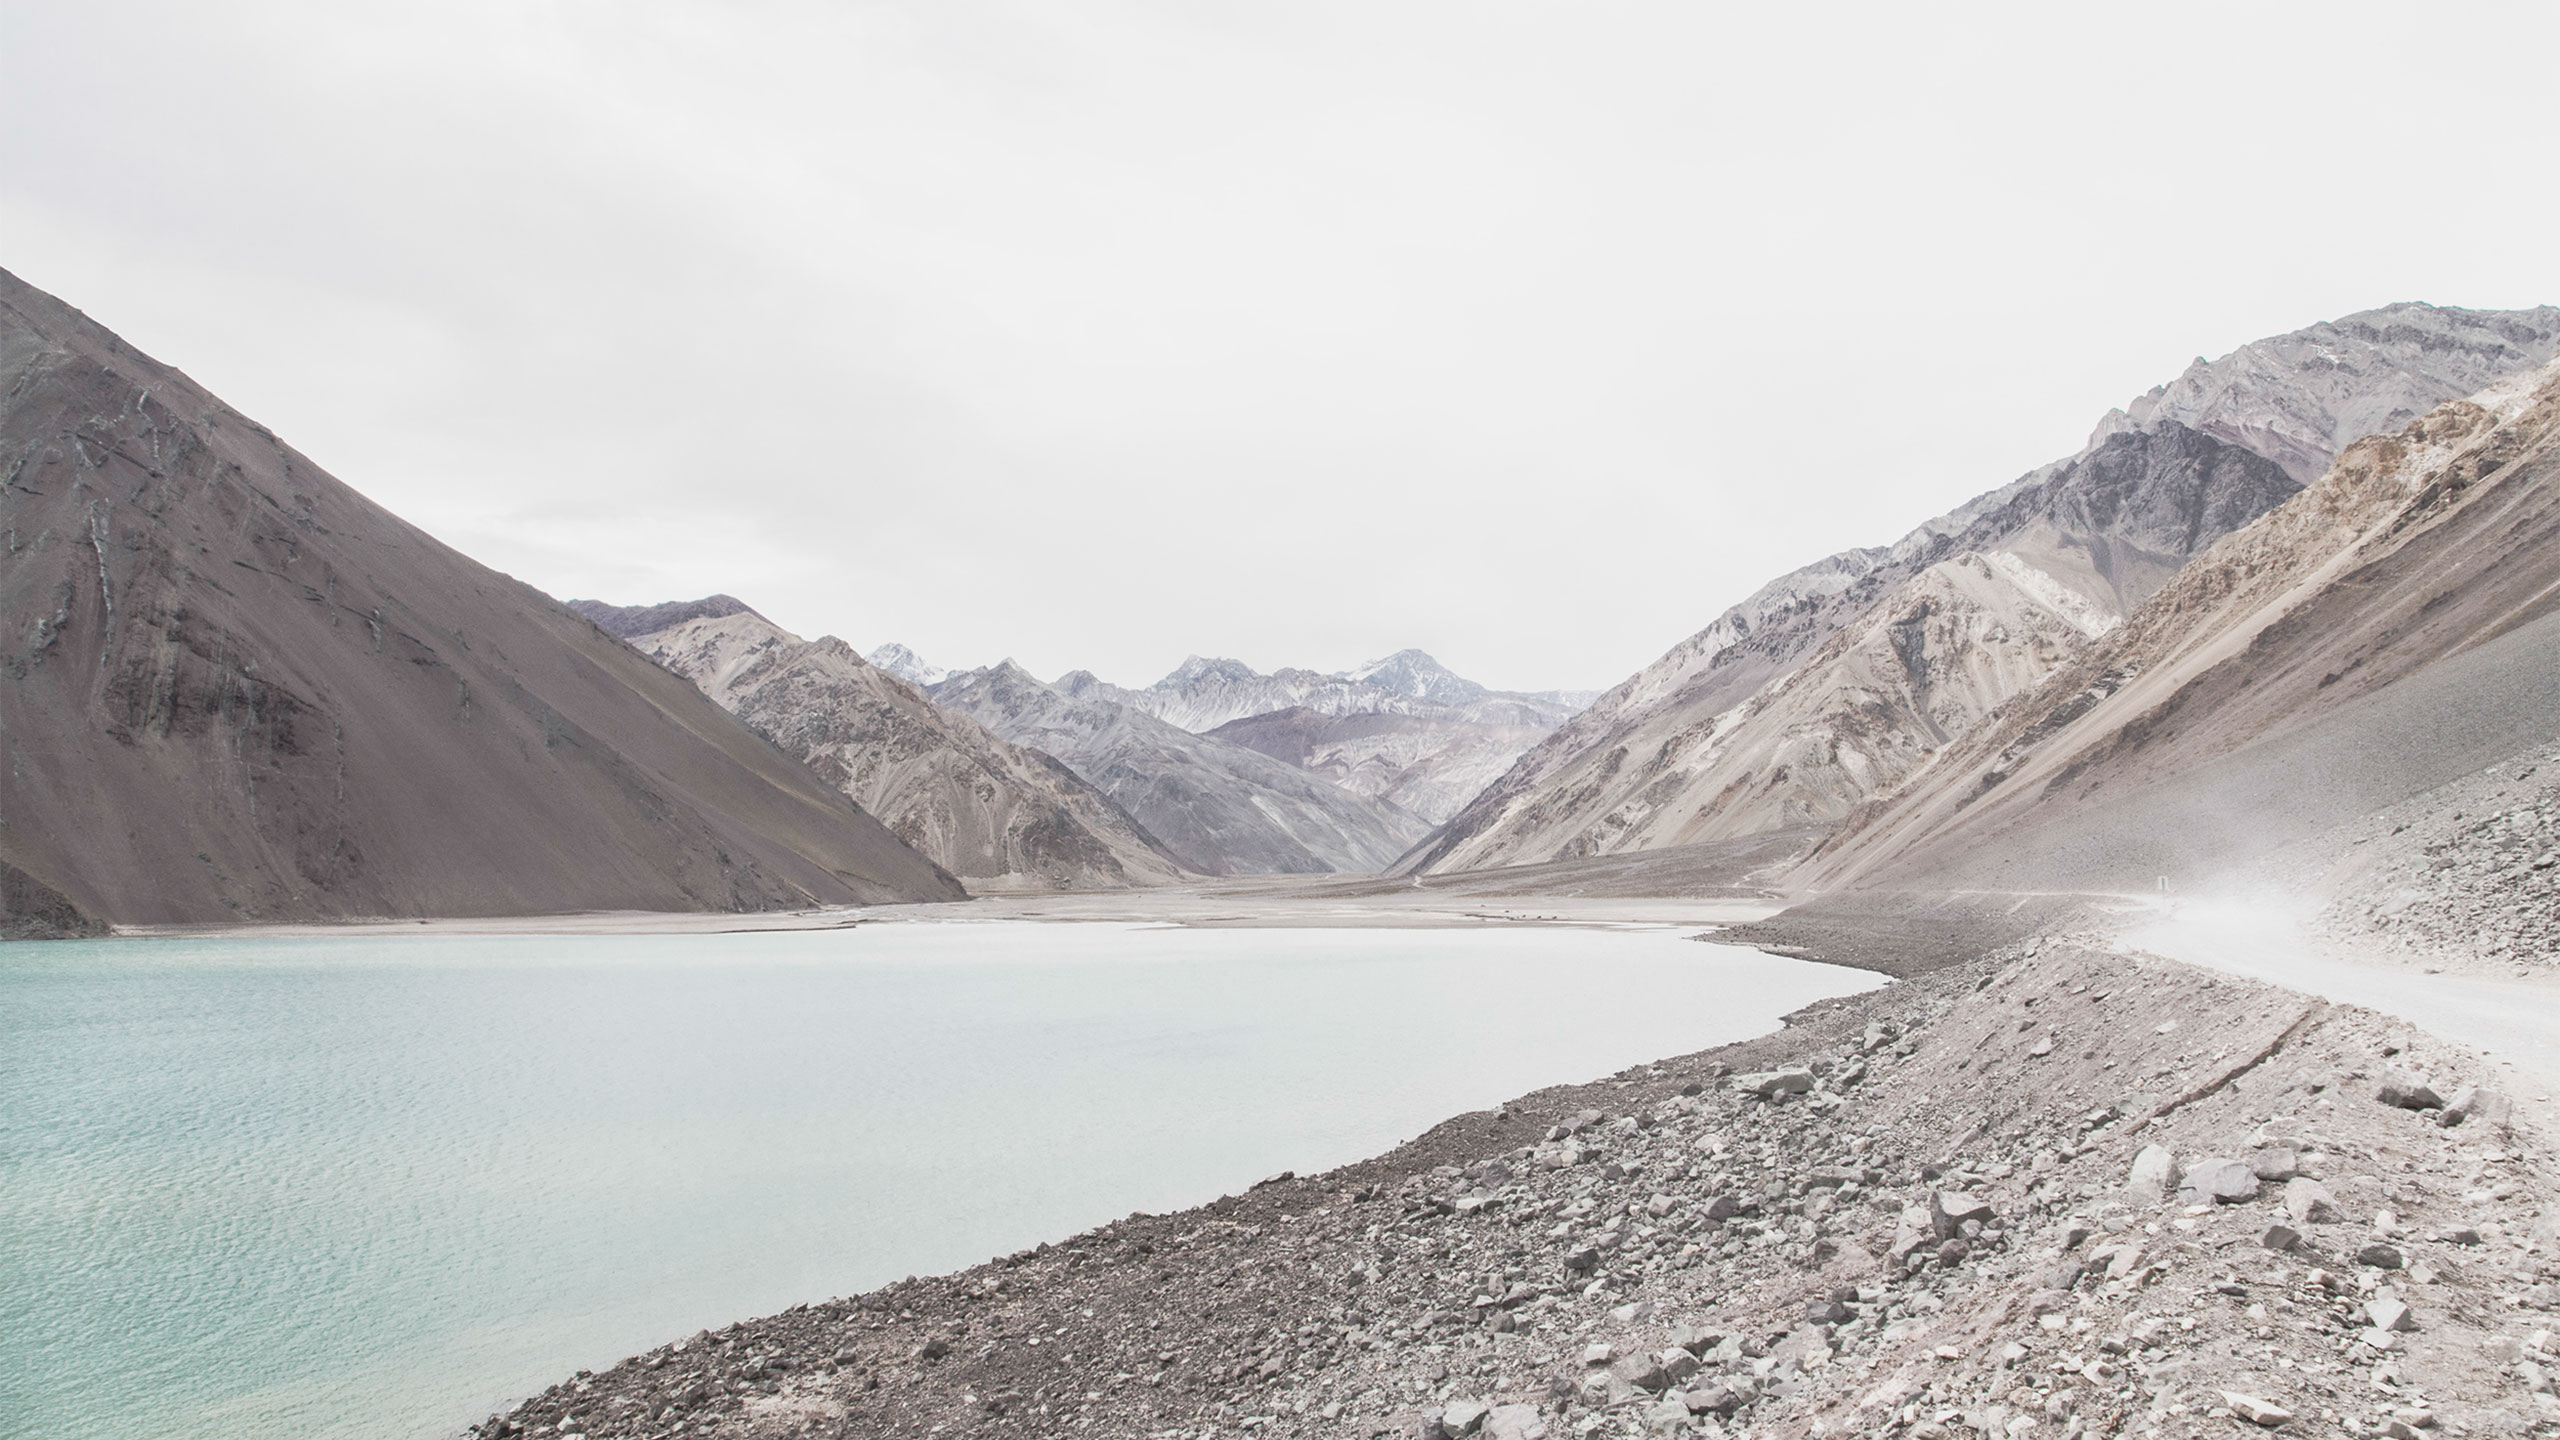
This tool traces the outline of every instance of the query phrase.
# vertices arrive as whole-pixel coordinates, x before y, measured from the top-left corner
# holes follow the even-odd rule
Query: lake
[[[1449,1116],[1533,1090],[1767,1031],[1789,1009],[1876,986],[1881,977],[1693,942],[1673,929],[1188,929],[1104,924],[876,923],[843,930],[659,936],[217,938],[0,945],[0,1435],[211,1440],[445,1436],[553,1380],[706,1327],[986,1259],[1128,1214],[1197,1205],[1285,1168],[1312,1173],[1384,1150]]]

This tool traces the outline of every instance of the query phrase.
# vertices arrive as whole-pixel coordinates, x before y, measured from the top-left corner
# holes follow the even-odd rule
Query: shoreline
[[[2458,1092],[2499,1082],[2488,1061],[2391,1018],[2157,957],[2038,941],[1796,1012],[1776,1033],[1453,1117],[1404,1146],[1316,1177],[1279,1176],[1188,1212],[1128,1219],[983,1264],[697,1334],[556,1385],[472,1434],[752,1440],[793,1436],[1476,1436],[1909,1434],[1916,1440],[1969,1436],[2229,1433],[2234,1413],[2300,1417],[2304,1433],[2372,1435],[2411,1412],[2468,1435],[2560,1434],[2560,1403],[2533,1390],[2560,1303],[2560,1218],[2547,1103]],[[2376,1098],[2384,1074],[2423,1067],[2469,1115],[2459,1127]],[[2136,1160],[2156,1148],[2212,1190],[2200,1205],[2143,1190]],[[2405,1304],[2414,1331],[2364,1323]]]

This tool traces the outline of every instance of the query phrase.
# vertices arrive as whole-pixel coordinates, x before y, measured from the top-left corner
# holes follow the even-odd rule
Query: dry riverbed
[[[2369,1012],[2149,957],[2033,940],[1793,1017],[1780,1033],[1455,1118],[1391,1153],[1319,1176],[1282,1177],[1184,1214],[1132,1217],[1038,1250],[693,1336],[556,1387],[474,1430],[480,1437],[996,1437],[1850,1435],[1967,1436],[2560,1435],[2560,1221],[2542,1097],[2499,1095],[2481,1058]]]

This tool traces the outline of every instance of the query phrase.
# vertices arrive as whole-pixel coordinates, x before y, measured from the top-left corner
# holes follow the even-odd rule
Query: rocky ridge
[[[1886,547],[1845,551],[1775,580],[1557,729],[1399,868],[1446,872],[1673,843],[1715,832],[1695,827],[1738,777],[1701,760],[1716,725],[1817,652],[1830,637],[1880,606],[1908,608],[1917,576],[1963,554],[2004,555],[2038,578],[2032,589],[2072,591],[2122,618],[2210,542],[2283,500],[2365,424],[2393,424],[2546,361],[2560,348],[2560,309],[2484,313],[2401,304],[2252,344],[2186,374],[2101,421],[2085,451],[1985,494]],[[1945,740],[1907,723],[1879,736],[1862,685],[1820,679],[1812,688],[1836,693],[1828,717],[1797,720],[1799,748],[1817,750],[1826,733],[1841,735],[1851,758],[1812,767],[1817,783],[1795,794],[1796,766],[1774,782],[1783,790],[1733,825],[1833,810],[1841,785],[1858,783],[1859,760],[1881,748],[1936,750]],[[1750,778],[1765,790],[1777,771],[1767,767]]]
[[[1865,884],[1983,886],[2113,888],[2159,875],[2196,883],[2348,824],[2551,739],[2560,701],[2560,367],[2545,367],[2437,409],[2396,433],[2359,440],[2314,487],[2211,548],[2132,617],[1936,758],[1928,772],[1856,813],[1790,881],[1813,889]]]
[[[1188,877],[1172,853],[1102,793],[1050,755],[1011,744],[965,716],[938,707],[910,683],[870,664],[839,639],[802,641],[734,600],[724,609],[708,602],[650,608],[651,617],[684,616],[676,624],[630,635],[632,645],[692,683],[950,872],[987,888],[1089,889],[1165,883]]]
[[[1786,1436],[2208,1436],[2259,1427],[2319,1436],[2560,1435],[2560,1219],[2548,1141],[2500,1091],[2495,1067],[2371,1014],[2165,962],[2046,940],[1798,1014],[1779,1034],[1456,1118],[1390,1154],[1318,1177],[1281,1176],[1189,1213],[1131,1218],[975,1268],[696,1335],[558,1386],[475,1429],[480,1437],[1093,1436]]]

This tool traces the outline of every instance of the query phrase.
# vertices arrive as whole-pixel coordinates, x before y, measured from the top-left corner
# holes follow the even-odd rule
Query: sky
[[[0,0],[0,263],[179,367],[362,491],[474,556],[560,596],[638,603],[729,591],[799,633],[908,644],[939,664],[1020,663],[1143,685],[1193,653],[1336,670],[1413,645],[1483,683],[1522,689],[1610,686],[1776,574],[1850,545],[1875,544],[2081,444],[2104,410],[2248,340],[2399,299],[2497,308],[2560,302],[2547,57],[2560,52],[2555,5],[1738,6],[1689,3],[859,3],[459,0],[422,4]]]

